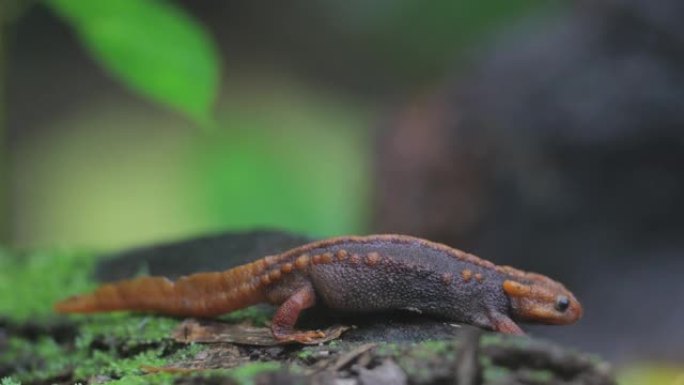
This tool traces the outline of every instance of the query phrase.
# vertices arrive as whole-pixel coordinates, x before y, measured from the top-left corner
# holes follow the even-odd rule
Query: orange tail
[[[260,260],[255,262],[237,267],[224,272],[199,273],[181,278],[175,282],[163,277],[143,277],[102,285],[92,293],[72,297],[56,303],[54,307],[55,311],[62,313],[88,313],[124,310],[150,312],[173,315],[209,317],[222,314],[264,301],[265,295],[259,279],[259,273],[265,268],[265,263]]]

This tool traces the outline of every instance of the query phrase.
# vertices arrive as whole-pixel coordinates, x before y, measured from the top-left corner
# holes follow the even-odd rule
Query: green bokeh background
[[[521,18],[557,9],[559,5],[533,0],[515,2],[439,1],[428,4],[413,0],[373,4],[356,0],[345,4],[323,0],[299,7],[330,16],[319,39],[340,43],[338,55],[367,59],[371,67],[358,66],[358,78],[382,79],[375,94],[330,85],[268,57],[275,47],[254,45],[254,55],[231,56],[219,51],[220,37],[192,13],[191,5],[176,2],[131,0],[93,3],[87,0],[54,0],[34,3],[6,2],[5,28],[11,38],[3,51],[11,53],[22,45],[35,13],[57,20],[71,36],[70,46],[87,56],[100,75],[113,81],[114,89],[102,89],[75,107],[52,115],[26,130],[14,122],[16,140],[9,151],[9,180],[2,188],[9,193],[10,216],[2,216],[10,231],[5,243],[24,248],[64,246],[108,250],[212,232],[260,227],[281,228],[321,236],[368,232],[371,217],[372,166],[374,131],[396,105],[456,72],[464,53],[485,45],[489,38]],[[78,82],[79,68],[58,68],[56,77],[71,76]],[[291,54],[317,61],[323,55],[315,51]],[[265,36],[292,32],[271,25]],[[9,92],[22,87],[22,77],[18,77]],[[52,72],[50,61],[40,71]],[[317,25],[302,15],[305,25]]]
[[[220,130],[205,133],[190,123],[161,112],[153,113],[137,106],[108,101],[93,106],[60,122],[50,123],[58,128],[51,134],[32,137],[18,153],[15,172],[28,176],[25,184],[16,185],[15,209],[22,214],[15,224],[15,244],[22,246],[85,246],[106,249],[178,238],[228,229],[247,229],[255,227],[272,227],[304,232],[320,236],[362,231],[366,224],[370,174],[369,165],[370,138],[367,129],[371,120],[368,110],[333,95],[327,96],[289,84],[258,92],[235,85],[222,101],[219,114]]]

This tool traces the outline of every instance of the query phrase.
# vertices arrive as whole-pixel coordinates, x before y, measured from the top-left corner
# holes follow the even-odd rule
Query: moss
[[[510,378],[510,370],[506,368],[492,365],[487,365],[489,366],[484,367],[483,373],[483,377],[484,383],[496,383],[501,381],[504,379]]]
[[[256,326],[264,326],[268,324],[273,314],[274,310],[263,306],[252,306],[247,308],[234,311],[229,314],[220,317],[220,319],[226,321],[234,323],[240,323],[246,321],[250,322]]]
[[[74,372],[75,378],[84,379],[94,375],[104,375],[113,378],[121,378],[133,375],[140,375],[144,374],[140,367],[146,365],[158,367],[166,365],[168,361],[162,357],[164,349],[160,347],[152,350],[148,350],[128,358],[117,357],[107,353],[98,351],[78,368]]]
[[[182,348],[172,355],[168,355],[169,348],[175,345],[168,337],[171,331],[179,321],[167,318],[122,314],[109,314],[100,316],[85,317],[80,323],[79,333],[73,345],[58,345],[52,338],[44,337],[35,342],[19,338],[11,338],[7,354],[2,360],[8,362],[22,358],[21,362],[30,362],[19,375],[20,380],[30,381],[50,379],[63,373],[73,371],[75,379],[85,379],[94,375],[104,375],[117,378],[141,373],[139,369],[142,365],[161,366],[172,360],[187,354],[195,354],[200,347],[193,346]]]
[[[308,367],[300,365],[296,363],[292,363],[287,366],[287,369],[290,373],[295,375],[306,376],[307,373],[310,373],[310,369]]]
[[[117,343],[127,345],[136,345],[168,338],[171,334],[174,328],[179,324],[180,320],[164,317],[136,314],[120,313],[110,313],[84,317],[82,316],[72,316],[86,322],[81,323],[79,336],[76,343],[78,347],[83,347],[87,346],[97,339],[102,338],[107,342]]]
[[[378,345],[375,350],[376,354],[387,357],[387,356],[391,356],[396,355],[399,350],[400,350],[400,346],[394,343],[391,343],[383,342],[379,344]]]
[[[257,362],[253,363],[250,363],[224,372],[226,373],[241,385],[250,385],[254,384],[254,377],[258,374],[275,371],[281,369],[281,364],[274,362]]]
[[[92,254],[79,252],[36,252],[19,257],[0,249],[0,292],[9,292],[14,295],[4,297],[0,304],[0,315],[14,324],[21,325],[28,320],[38,324],[53,322],[57,318],[65,319],[77,329],[77,335],[73,342],[65,341],[58,343],[48,334],[24,338],[22,335],[10,336],[0,358],[0,363],[14,369],[12,378],[4,378],[1,385],[13,385],[22,382],[44,382],[71,374],[74,381],[84,381],[94,376],[112,377],[112,384],[171,384],[176,377],[168,374],[144,375],[141,366],[162,366],[194,358],[205,346],[196,344],[185,346],[178,345],[168,337],[180,321],[172,318],[125,313],[57,316],[52,311],[53,302],[74,294],[90,291],[96,287],[90,275],[97,259]],[[255,374],[277,369],[281,366],[275,362],[252,363],[232,370],[207,371],[208,374],[230,376],[241,384],[251,384]],[[252,307],[231,314],[224,318],[234,322],[250,320],[255,324],[265,324],[270,316],[268,308]]]
[[[7,351],[3,356],[2,361],[5,365],[14,364],[15,371],[14,376],[20,381],[44,381],[52,378],[57,377],[69,372],[69,368],[72,366],[74,357],[70,355],[68,351],[56,343],[49,337],[43,337],[35,341],[30,341],[20,338],[11,337],[8,342]]]
[[[148,346],[146,349],[143,344],[141,351],[130,356],[122,356],[119,345],[116,349],[112,349],[108,351],[101,351],[95,350],[93,354],[81,361],[78,366],[74,368],[74,377],[78,379],[85,379],[94,375],[103,375],[117,379],[128,378],[129,380],[135,376],[139,376],[144,374],[140,367],[146,366],[161,367],[177,362],[187,360],[195,356],[206,347],[195,344],[182,347],[169,355],[169,348],[173,348],[177,345],[169,341],[161,341]]]
[[[404,372],[417,383],[432,383],[435,377],[442,378],[446,378],[452,375],[451,369],[448,365],[444,365],[445,361],[450,362],[454,360],[456,355],[455,348],[456,346],[453,341],[446,341],[442,343],[433,341],[429,341],[413,345],[398,345],[392,355]]]
[[[448,342],[443,340],[429,340],[421,343],[419,346],[427,351],[430,351],[434,353],[442,353],[453,349],[454,344],[453,340]]]
[[[526,379],[537,382],[542,383],[550,383],[555,377],[553,373],[549,370],[533,370],[525,372]]]
[[[42,317],[52,315],[52,306],[54,302],[69,295],[90,290],[96,285],[89,278],[95,259],[92,254],[80,252],[64,252],[56,253],[38,252],[19,257],[11,255],[6,251],[0,251],[0,292],[13,294],[9,296],[3,296],[3,301],[0,301],[0,315],[19,322],[24,321],[37,316]]]
[[[481,346],[499,346],[503,343],[507,343],[510,337],[499,333],[487,332],[489,333],[483,333],[480,338],[480,342]]]
[[[207,345],[198,344],[196,343],[192,343],[184,348],[177,351],[170,357],[170,361],[186,361],[191,359],[195,357],[199,353],[206,349]]]
[[[301,350],[301,351],[297,353],[297,358],[304,361],[307,361],[313,358],[314,354],[313,350],[310,349],[306,347]]]
[[[180,347],[168,338],[179,320],[169,318],[120,313],[89,316],[58,316],[77,329],[77,335],[73,343],[69,341],[55,342],[48,329],[37,336],[10,335],[0,358],[0,364],[13,369],[13,378],[5,380],[3,385],[18,381],[28,382],[47,381],[73,373],[73,379],[84,380],[95,375],[103,375],[128,381],[143,373],[139,370],[142,365],[159,366],[194,355],[203,348],[195,345]],[[0,249],[0,292],[11,292],[0,303],[0,315],[15,325],[22,325],[29,320],[35,324],[49,324],[59,317],[52,312],[52,303],[69,295],[92,290],[96,285],[90,277],[96,259],[88,253],[68,252],[53,253],[39,252],[18,257]],[[147,382],[147,375],[142,383]]]
[[[173,384],[177,377],[171,374],[165,373],[158,373],[160,374],[140,375],[126,375],[120,378],[106,383],[108,385],[162,385]]]
[[[535,340],[526,337],[507,335],[496,333],[486,333],[482,335],[480,343],[482,347],[493,346],[508,346],[517,348],[521,349],[525,349],[529,347],[532,342],[533,344]]]
[[[0,380],[0,385],[21,385],[21,383],[17,381],[10,377],[5,377]]]
[[[417,345],[411,349],[411,354],[415,359],[431,360],[436,359],[436,357],[451,359],[455,359],[455,350],[456,344],[452,341],[448,342],[444,341],[427,341]]]
[[[205,370],[186,375],[195,378],[203,379],[220,378],[230,378],[240,385],[254,385],[256,377],[260,374],[281,370],[283,366],[276,362],[254,362],[242,365],[242,366],[230,369],[217,369]],[[139,378],[155,378],[151,375],[143,377],[128,377],[127,381],[120,382],[126,378],[119,380],[107,384],[137,384],[146,382],[137,382]],[[177,376],[165,377],[168,382],[150,382],[153,383],[168,383],[178,378]]]
[[[74,350],[56,343],[49,337],[42,337],[36,341],[29,341],[22,338],[11,337],[8,342],[7,351],[3,356],[2,361],[6,364],[13,363],[16,371],[15,375],[17,379],[28,382],[45,381],[71,372],[75,368],[74,373],[75,377],[83,379],[95,374],[113,374],[112,370],[106,371],[110,363],[117,361],[116,354],[96,350],[89,354],[87,349],[78,349]]]
[[[47,380],[72,371],[74,379],[83,380],[95,375],[102,375],[113,378],[124,378],[143,374],[140,368],[145,365],[152,366],[163,366],[173,362],[181,361],[193,357],[205,347],[198,345],[191,345],[181,348],[170,355],[168,351],[169,345],[162,343],[154,345],[128,357],[123,357],[119,347],[103,350],[93,349],[89,345],[81,348],[69,348],[56,344],[51,338],[45,337],[36,342],[32,342],[19,338],[11,338],[8,342],[7,353],[3,355],[3,361],[24,363],[18,367],[16,375],[18,379],[29,382]]]

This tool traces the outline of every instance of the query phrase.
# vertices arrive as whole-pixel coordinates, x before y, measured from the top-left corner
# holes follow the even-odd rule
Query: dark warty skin
[[[183,316],[212,317],[262,302],[280,306],[272,319],[271,329],[275,338],[287,342],[313,343],[326,337],[323,331],[299,331],[294,328],[300,313],[320,301],[333,310],[364,313],[394,310],[411,310],[508,334],[525,334],[515,321],[554,324],[566,324],[576,322],[582,316],[582,307],[571,292],[559,283],[539,274],[525,272],[506,266],[500,266],[448,246],[409,236],[395,235],[373,235],[341,237],[311,243],[222,272],[200,273],[181,278],[174,282],[162,277],[144,277],[102,285],[93,293],[69,298],[54,305],[57,312],[86,313],[122,310],[141,311]]]

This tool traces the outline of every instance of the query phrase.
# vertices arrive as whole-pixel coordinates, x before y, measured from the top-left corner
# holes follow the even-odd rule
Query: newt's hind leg
[[[315,292],[311,284],[307,284],[296,291],[280,305],[272,320],[271,328],[274,338],[282,342],[297,342],[305,344],[317,343],[326,337],[326,333],[320,330],[302,331],[295,330],[294,327],[302,311],[313,306],[316,300]]]

